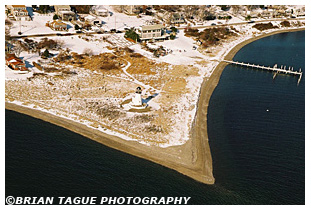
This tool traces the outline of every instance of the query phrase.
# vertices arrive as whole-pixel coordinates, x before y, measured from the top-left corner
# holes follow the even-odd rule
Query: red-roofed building
[[[22,59],[19,58],[14,55],[16,54],[6,54],[6,65],[10,67],[15,70],[28,71],[28,69],[25,64],[22,60]]]

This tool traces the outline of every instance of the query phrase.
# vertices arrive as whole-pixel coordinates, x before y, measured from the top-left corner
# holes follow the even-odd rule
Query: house
[[[279,9],[281,10],[277,10],[275,14],[275,17],[282,17],[286,16],[286,14],[285,10]]]
[[[183,14],[178,13],[174,13],[171,18],[171,23],[174,24],[181,24],[185,23],[185,18],[184,20]]]
[[[139,28],[137,28],[138,34],[140,38],[142,41],[147,40],[153,40],[168,39],[169,35],[170,34],[166,34],[166,32],[165,27],[161,24],[157,24],[155,25],[146,25],[142,26]]]
[[[47,22],[46,26],[47,26],[54,30],[58,31],[62,31],[67,30],[67,24],[63,22],[59,19],[58,20],[50,21],[52,22]]]
[[[88,16],[84,17],[85,22],[86,22],[94,26],[96,25],[97,26],[101,26],[102,24],[102,20],[99,19],[94,16],[90,15],[86,15]]]
[[[301,16],[305,16],[305,9],[303,8],[298,8],[300,9],[295,9],[293,12],[294,15],[298,17]]]
[[[11,54],[12,53],[7,53],[5,57],[6,63],[6,65],[15,70],[28,71],[28,70],[24,62],[13,53]]]
[[[261,15],[262,18],[271,18],[273,15],[273,11],[265,10],[263,10],[260,15]]]
[[[10,12],[10,13],[16,21],[30,21],[31,19],[31,17],[29,15],[25,5],[8,5],[8,9]]]
[[[139,5],[122,5],[121,7],[121,11],[126,14],[131,15],[138,14],[142,12],[141,6]]]
[[[75,13],[71,11],[71,7],[68,5],[54,5],[55,12],[62,20],[67,21],[75,20],[76,19],[75,14]]]
[[[94,10],[94,14],[100,16],[105,17],[109,16],[109,12],[108,9],[104,8],[95,8]]]
[[[246,11],[245,13],[245,17],[248,16],[250,16],[252,18],[257,18],[258,17],[258,13],[254,11]]]

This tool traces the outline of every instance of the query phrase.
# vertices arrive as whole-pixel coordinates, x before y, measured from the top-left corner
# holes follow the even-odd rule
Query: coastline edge
[[[215,68],[212,74],[209,78],[204,78],[202,83],[198,100],[196,113],[193,122],[190,135],[191,137],[185,144],[181,145],[164,148],[160,148],[155,146],[148,146],[135,141],[124,140],[115,136],[109,135],[76,122],[41,111],[7,102],[5,104],[5,109],[11,110],[37,118],[64,128],[115,149],[156,163],[177,171],[193,179],[206,184],[214,184],[215,180],[213,176],[212,157],[210,147],[208,141],[207,124],[208,104],[214,90],[217,86],[221,75],[227,63],[221,61]],[[287,29],[275,31],[245,40],[233,47],[225,56],[225,60],[231,60],[240,49],[246,45],[252,42],[265,37],[280,33],[291,32],[305,30],[305,28],[299,28],[295,29]]]

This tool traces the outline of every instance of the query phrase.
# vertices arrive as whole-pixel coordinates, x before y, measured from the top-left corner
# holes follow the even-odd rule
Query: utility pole
[[[22,34],[21,29],[21,20],[20,18],[19,23],[20,29],[18,33],[20,36]]]

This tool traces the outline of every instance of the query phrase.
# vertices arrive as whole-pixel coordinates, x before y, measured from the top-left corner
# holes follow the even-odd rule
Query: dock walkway
[[[293,67],[288,67],[288,69],[287,70],[285,65],[283,68],[283,64],[279,69],[275,63],[274,67],[269,67],[253,64],[240,62],[236,61],[222,60],[223,61],[232,64],[248,67],[254,68],[271,71],[271,72],[275,72],[273,79],[275,78],[278,73],[282,73],[297,76],[299,76],[298,83],[298,85],[302,77],[303,72],[302,72],[300,68],[299,71],[295,71],[294,72]]]

